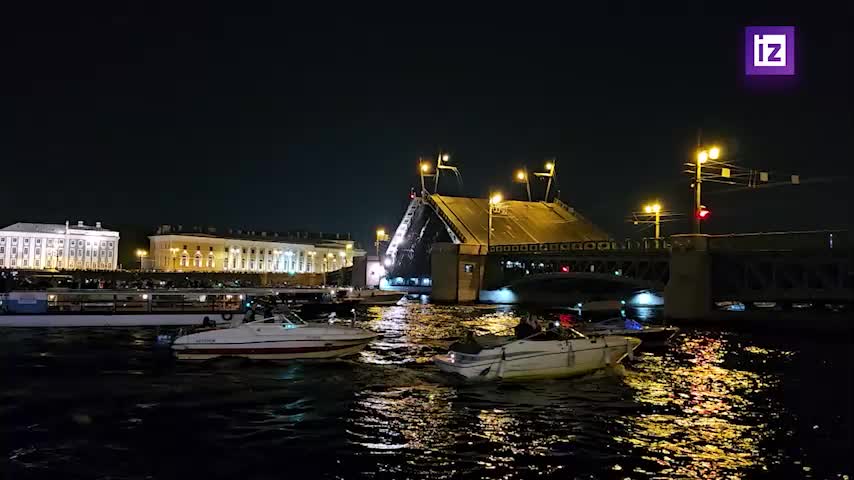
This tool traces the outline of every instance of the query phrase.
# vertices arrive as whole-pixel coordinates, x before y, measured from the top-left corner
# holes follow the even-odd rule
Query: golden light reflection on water
[[[450,343],[462,336],[470,329],[478,335],[505,333],[518,323],[519,317],[509,309],[505,307],[474,305],[468,306],[432,305],[413,302],[391,307],[371,307],[367,309],[364,319],[358,322],[359,327],[382,333],[383,337],[373,342],[367,350],[360,355],[360,362],[376,364],[402,364],[411,363],[428,364],[435,353],[446,350]]]
[[[775,380],[759,374],[722,366],[729,346],[725,340],[711,336],[696,336],[691,338],[683,337],[665,355],[645,355],[638,369],[625,377],[625,382],[634,390],[636,401],[655,406],[654,413],[627,418],[630,435],[616,440],[657,453],[647,458],[663,467],[660,474],[683,478],[736,478],[747,470],[762,467],[765,463],[759,444],[767,434],[764,425],[745,413],[755,411],[753,397],[775,385]]]
[[[447,434],[453,429],[447,424],[452,415],[453,388],[434,385],[418,385],[420,386],[392,388],[384,391],[362,391],[352,411],[357,414],[351,418],[348,433],[355,438],[354,443],[376,450],[392,450],[405,448],[423,450],[442,449],[454,444],[454,437]]]

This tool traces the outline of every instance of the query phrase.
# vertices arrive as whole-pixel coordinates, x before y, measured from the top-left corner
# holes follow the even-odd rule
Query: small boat
[[[591,372],[619,363],[627,356],[632,357],[634,350],[642,343],[638,338],[619,336],[588,337],[573,329],[542,331],[527,338],[488,336],[473,338],[466,342],[453,344],[447,354],[434,356],[434,362],[442,372],[457,374],[467,379],[500,379],[573,376]]]
[[[358,305],[369,306],[396,305],[406,294],[405,292],[387,291],[372,289],[367,290],[355,290],[349,293],[346,298],[358,300]]]
[[[224,356],[234,356],[255,359],[281,360],[294,359],[319,359],[338,358],[358,353],[372,340],[379,335],[366,330],[350,327],[322,324],[308,324],[292,312],[282,312],[270,317],[229,328],[205,331],[177,337],[172,345],[172,349],[180,360],[204,360]]]
[[[679,331],[679,327],[667,326],[644,325],[634,320],[621,317],[615,317],[605,320],[591,323],[576,325],[579,330],[589,336],[615,335],[636,337],[642,340],[645,347],[649,347],[658,345],[662,345],[672,337]]]

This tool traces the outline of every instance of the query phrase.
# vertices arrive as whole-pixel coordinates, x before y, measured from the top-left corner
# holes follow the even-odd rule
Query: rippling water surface
[[[850,457],[852,396],[851,337],[840,336],[804,338],[697,330],[682,331],[669,348],[644,353],[624,367],[576,379],[466,385],[441,375],[428,359],[465,331],[498,332],[515,324],[519,311],[496,306],[440,306],[413,303],[392,307],[372,307],[359,325],[385,334],[360,355],[350,360],[269,363],[223,360],[201,364],[180,364],[154,345],[154,329],[0,329],[0,471],[6,478],[243,478],[616,478],[849,478],[852,474]]]

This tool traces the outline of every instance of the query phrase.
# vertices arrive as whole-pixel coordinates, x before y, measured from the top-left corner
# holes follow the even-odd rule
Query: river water
[[[643,353],[623,367],[580,378],[466,385],[441,375],[428,359],[465,331],[497,332],[515,324],[520,312],[502,306],[440,306],[412,303],[400,306],[370,308],[359,325],[385,334],[362,354],[349,360],[270,363],[223,360],[200,364],[176,363],[165,350],[154,347],[156,332],[152,329],[0,329],[0,478],[123,479],[429,478],[513,479],[520,478],[802,478],[843,479],[852,476],[852,340],[847,336],[801,337],[686,329],[666,349]]]

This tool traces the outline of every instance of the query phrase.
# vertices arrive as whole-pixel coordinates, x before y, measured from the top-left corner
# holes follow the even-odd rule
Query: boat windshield
[[[586,338],[586,336],[574,329],[568,328],[555,327],[538,333],[526,339],[526,340],[537,341],[547,341],[581,339]]]
[[[273,314],[275,315],[251,322],[248,323],[252,324],[279,324],[302,325],[307,323],[295,313],[291,311],[284,311]]]

